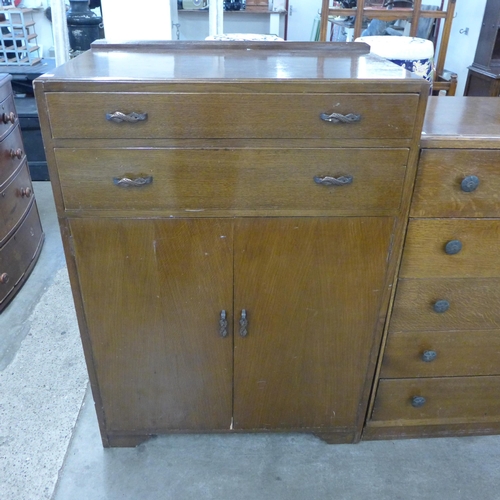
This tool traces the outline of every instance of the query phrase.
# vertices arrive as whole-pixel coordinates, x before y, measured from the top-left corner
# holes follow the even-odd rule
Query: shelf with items
[[[402,0],[398,1],[386,0],[374,0],[334,1],[331,7],[331,0],[322,0],[320,31],[320,41],[326,41],[329,22],[334,23],[343,22],[346,17],[352,25],[353,33],[353,39],[360,37],[366,21],[376,19],[384,21],[404,20],[410,22],[409,37],[416,37],[420,19],[435,19],[439,30],[439,24],[443,22],[439,51],[435,61],[435,76],[433,84],[433,91],[445,90],[450,95],[454,95],[457,83],[455,73],[446,71],[444,67],[453,17],[455,10],[456,0],[449,0],[437,10],[426,10],[422,4],[422,0]],[[359,11],[363,15],[357,15]]]
[[[33,10],[20,8],[5,7],[0,9],[0,26],[1,30],[0,41],[0,65],[33,65],[41,62],[41,49],[36,43],[37,35],[35,31],[35,23],[32,16]]]

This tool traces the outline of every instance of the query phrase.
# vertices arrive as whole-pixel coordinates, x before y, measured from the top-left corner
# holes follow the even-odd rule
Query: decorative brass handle
[[[20,159],[23,157],[23,153],[22,149],[19,148],[15,150],[13,149],[10,150],[10,154],[11,158],[15,158]]]
[[[29,187],[25,188],[20,189],[21,197],[25,197],[27,198],[31,197],[32,193],[32,189]]]
[[[336,124],[339,123],[350,123],[359,122],[361,119],[361,115],[350,113],[346,115],[335,113],[328,114],[326,113],[321,113],[320,118],[324,121]]]
[[[315,183],[328,186],[342,186],[354,183],[353,182],[353,176],[348,175],[346,176],[341,176],[336,178],[330,176],[320,177],[316,176],[313,178]]]
[[[6,124],[9,122],[13,124],[15,122],[16,118],[16,116],[14,112],[9,112],[11,113],[3,113],[1,118],[3,123]]]
[[[239,333],[241,337],[246,337],[248,334],[247,328],[248,324],[247,314],[245,309],[244,308],[241,312],[241,316],[239,321],[240,327]]]
[[[138,113],[134,112],[127,114],[118,111],[111,113],[106,113],[106,120],[111,121],[117,123],[127,122],[128,123],[134,123],[147,120],[147,113]]]
[[[434,361],[437,357],[437,355],[436,351],[430,350],[425,350],[422,354],[422,361],[426,362],[430,362]]]
[[[220,316],[219,324],[220,328],[219,332],[221,337],[227,337],[228,334],[227,327],[228,324],[226,316],[226,311],[222,309]]]
[[[458,253],[461,251],[462,247],[462,243],[458,240],[451,240],[445,244],[445,253],[449,255],[453,255]]]
[[[443,313],[449,310],[450,306],[449,302],[446,300],[439,300],[434,303],[433,308],[436,313]]]
[[[426,398],[421,396],[414,396],[411,401],[412,406],[416,408],[419,408],[423,406],[426,402]]]
[[[478,177],[473,175],[464,178],[461,183],[461,187],[462,191],[467,192],[472,192],[476,190],[479,185],[480,182]]]
[[[4,273],[0,275],[0,284],[6,284],[8,283],[10,278],[8,274],[6,273]]]
[[[147,177],[140,177],[132,179],[125,177],[120,178],[116,177],[113,178],[113,182],[116,186],[127,187],[139,187],[153,183],[153,179],[152,175]]]

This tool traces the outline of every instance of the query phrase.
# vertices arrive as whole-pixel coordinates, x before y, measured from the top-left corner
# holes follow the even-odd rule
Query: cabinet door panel
[[[78,219],[71,221],[71,226],[87,325],[91,341],[93,358],[102,398],[107,429],[111,431],[145,431],[157,432],[179,429],[221,429],[230,427],[232,407],[232,335],[222,338],[219,332],[220,310],[225,309],[230,315],[232,306],[232,221],[196,220],[130,220]]]
[[[379,318],[379,310],[384,287],[388,252],[394,222],[392,218],[324,218],[320,219],[288,218],[284,219],[250,219],[237,221],[235,228],[235,274],[234,427],[242,429],[264,428],[354,428],[360,405],[374,332]],[[248,322],[246,338],[239,335],[239,315],[242,309],[246,309]]]

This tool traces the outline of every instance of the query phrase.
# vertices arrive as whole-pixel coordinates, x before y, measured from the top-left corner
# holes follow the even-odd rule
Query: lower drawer
[[[439,377],[454,376],[487,375],[500,375],[500,330],[479,330],[481,331],[419,332],[397,332],[389,335],[381,372],[381,378]]]
[[[345,149],[233,149],[229,150],[211,149],[55,149],[56,159],[66,209],[114,210],[176,210],[187,212],[281,210],[319,211],[341,215],[395,215],[399,209],[408,153],[406,149],[383,150],[363,149],[359,150]],[[137,187],[115,186],[113,178],[150,178],[151,183]],[[320,185],[314,178],[352,176],[352,182],[345,185]]]
[[[372,421],[397,421],[402,425],[437,424],[442,423],[485,421],[500,418],[500,376],[486,376],[484,377],[466,377],[411,379],[386,379],[380,380],[374,408],[372,415]]]
[[[9,298],[9,296],[22,280],[33,259],[34,259],[41,244],[43,236],[36,204],[33,203],[27,216],[19,228],[0,250],[0,311]]]

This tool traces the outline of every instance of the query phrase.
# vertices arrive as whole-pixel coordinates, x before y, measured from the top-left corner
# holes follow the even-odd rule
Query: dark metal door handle
[[[320,177],[316,176],[313,178],[315,183],[327,186],[341,186],[348,185],[353,183],[353,176],[347,175],[346,176],[334,177],[328,176]]]
[[[241,337],[245,337],[249,334],[247,329],[248,325],[247,313],[245,309],[244,308],[241,312],[240,321],[239,319],[240,328],[239,333]]]
[[[147,113],[138,113],[134,112],[127,114],[118,111],[111,113],[106,113],[106,120],[111,121],[117,123],[127,122],[128,123],[134,123],[147,120]]]
[[[340,123],[344,123],[346,124],[358,122],[361,120],[361,115],[357,114],[351,113],[345,115],[338,113],[333,113],[329,114],[325,113],[321,113],[320,116],[321,120],[331,123],[337,124]]]
[[[227,327],[228,323],[227,319],[226,312],[225,310],[222,310],[220,314],[219,327],[219,332],[220,336],[224,338],[227,337],[228,333]]]
[[[140,177],[133,179],[127,178],[129,177],[124,177],[120,178],[116,177],[113,178],[113,182],[116,186],[127,187],[139,187],[150,184],[154,181],[152,176],[148,176],[146,177]]]

